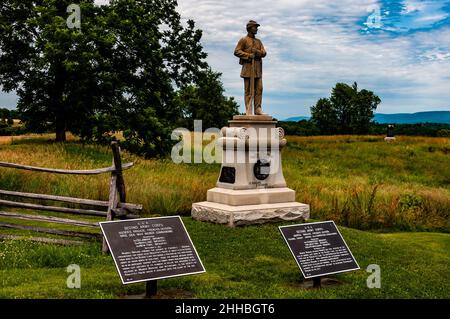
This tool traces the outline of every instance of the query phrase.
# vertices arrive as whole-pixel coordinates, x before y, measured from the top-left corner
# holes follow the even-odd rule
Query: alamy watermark
[[[381,269],[379,265],[375,264],[369,264],[366,270],[369,273],[371,273],[368,277],[366,281],[367,285],[367,287],[371,289],[376,288],[381,288]]]
[[[66,20],[67,27],[70,29],[74,29],[75,28],[79,30],[81,30],[81,10],[79,5],[75,4],[70,4],[67,8],[66,12],[70,14]]]
[[[281,128],[229,127],[225,127],[220,130],[217,128],[209,128],[203,131],[201,120],[194,120],[194,129],[192,132],[186,128],[178,128],[173,131],[171,135],[172,140],[178,142],[173,147],[171,153],[171,157],[174,163],[231,163],[238,164],[255,163],[259,160],[269,160],[271,169],[278,169],[280,158],[280,148],[287,142],[284,138],[284,130]]]
[[[81,270],[79,265],[75,264],[71,264],[66,268],[66,272],[70,273],[70,274],[67,278],[66,282],[67,288],[72,289],[80,289],[81,287]]]
[[[372,13],[367,17],[366,23],[365,21],[364,25],[366,25],[368,29],[378,29],[382,28],[383,24],[382,23],[382,19],[381,10],[379,6],[372,6],[367,9],[367,11]]]

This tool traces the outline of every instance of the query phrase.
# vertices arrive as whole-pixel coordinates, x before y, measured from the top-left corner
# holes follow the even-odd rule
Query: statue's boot
[[[262,107],[259,107],[255,109],[255,113],[253,114],[258,115],[267,115],[267,113],[264,113],[261,108]]]

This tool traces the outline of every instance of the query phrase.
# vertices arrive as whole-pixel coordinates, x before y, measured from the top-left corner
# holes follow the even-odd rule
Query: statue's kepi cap
[[[252,25],[256,25],[258,27],[261,25],[259,24],[255,21],[253,20],[249,20],[248,24],[247,22],[247,27],[251,26]]]

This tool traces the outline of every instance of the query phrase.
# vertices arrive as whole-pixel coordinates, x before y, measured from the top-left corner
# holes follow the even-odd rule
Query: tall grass
[[[297,191],[297,199],[311,204],[313,217],[324,219],[333,219],[344,225],[362,229],[436,230],[448,232],[450,228],[450,153],[450,138],[410,137],[399,136],[394,143],[385,143],[382,136],[322,136],[320,137],[289,137],[289,146],[283,152],[285,174],[288,184]]]
[[[382,136],[290,137],[288,139],[288,145],[283,151],[283,169],[288,186],[296,190],[297,201],[311,204],[311,217],[319,219],[333,219],[340,224],[360,229],[434,231],[450,232],[450,138],[398,137],[394,143],[385,143]],[[144,215],[190,215],[191,203],[206,200],[206,191],[216,185],[220,164],[175,164],[170,159],[148,160],[123,152],[123,162],[134,161],[136,166],[124,173],[127,190],[127,201],[144,204]],[[108,147],[81,143],[71,136],[66,144],[50,142],[48,136],[34,136],[13,137],[13,141],[0,140],[0,161],[4,161],[38,166],[73,169],[86,169],[111,166],[111,151]],[[19,191],[45,193],[108,200],[109,176],[64,176],[0,168],[0,188]]]

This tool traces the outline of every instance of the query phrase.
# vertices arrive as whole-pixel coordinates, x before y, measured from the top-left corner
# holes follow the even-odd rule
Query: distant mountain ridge
[[[375,113],[374,121],[383,124],[404,124],[431,123],[439,123],[450,124],[450,111],[426,111],[428,112],[406,113],[395,113],[391,114]],[[283,121],[292,121],[309,120],[311,117],[303,116],[296,117],[291,117]]]
[[[290,121],[297,122],[301,120],[308,120],[311,118],[307,116],[298,116],[296,117],[292,117],[282,120],[283,121]]]
[[[403,124],[429,123],[439,123],[450,124],[450,111],[431,111],[427,112],[407,113],[385,114],[379,113],[375,114],[374,120],[379,123],[382,124],[388,123]]]

